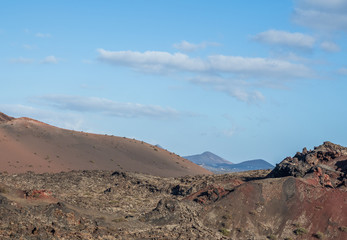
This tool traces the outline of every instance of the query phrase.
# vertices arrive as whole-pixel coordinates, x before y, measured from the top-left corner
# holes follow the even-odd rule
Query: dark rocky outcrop
[[[280,163],[269,173],[268,177],[276,178],[290,176],[299,177],[308,179],[313,178],[317,180],[321,185],[329,187],[346,187],[347,165],[347,148],[330,142],[324,142],[323,144],[311,150],[304,148],[302,152],[296,153],[294,157],[287,157]]]
[[[1,112],[0,113],[0,123],[3,122],[5,122],[10,121],[14,119],[13,117],[8,116],[5,114]]]

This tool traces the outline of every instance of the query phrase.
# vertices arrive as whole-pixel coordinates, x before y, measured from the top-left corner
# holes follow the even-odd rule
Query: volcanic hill
[[[173,153],[138,140],[121,137],[94,134],[63,129],[59,128],[28,118],[12,118],[0,112],[0,171],[11,173],[23,173],[27,171],[32,171],[38,173],[77,170],[114,170],[137,172],[167,177],[191,175],[204,174],[210,174],[210,172],[199,166]]]
[[[66,171],[65,165],[61,166],[66,172],[38,173],[31,171],[23,173],[0,171],[0,239],[155,239],[217,239],[262,240],[270,239],[287,240],[321,239],[330,240],[347,240],[347,148],[330,142],[325,142],[312,150],[303,149],[292,157],[287,157],[272,170],[262,170],[213,175],[209,174],[172,177],[160,177],[154,163],[143,170],[150,171],[152,175],[120,170],[80,170]],[[53,166],[59,166],[59,160],[80,153],[70,161],[77,161],[79,156],[86,157],[89,153],[93,158],[78,160],[81,167],[89,166],[88,160],[100,157],[100,164],[109,161],[109,155],[102,159],[103,154],[111,147],[110,154],[119,152],[135,157],[139,156],[125,149],[150,154],[152,158],[161,152],[165,157],[173,155],[165,151],[135,140],[70,131],[57,128],[29,119],[14,119],[1,115],[0,131],[1,135],[0,151],[8,154],[17,151],[17,157],[37,151],[32,160],[58,150],[52,143],[56,144],[69,153],[61,151],[56,159],[41,159],[35,165],[46,161]],[[19,170],[31,169],[22,159],[17,166],[2,160],[1,167],[6,166],[9,170],[24,166]],[[175,161],[173,165],[177,165],[174,171],[162,170],[165,175],[191,170],[183,168],[185,162]],[[157,157],[158,161],[164,161],[170,167],[172,158],[162,160]],[[135,164],[142,163],[129,157],[127,160]],[[115,163],[124,167],[128,165],[114,159]],[[75,148],[86,151],[87,153],[74,152]],[[151,160],[146,160],[145,164],[152,164]],[[77,166],[65,161],[70,166]],[[91,146],[94,150],[88,151]]]

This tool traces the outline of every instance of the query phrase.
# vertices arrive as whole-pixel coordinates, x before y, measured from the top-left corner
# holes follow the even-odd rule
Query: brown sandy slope
[[[211,174],[210,172],[187,160],[175,154],[141,141],[113,136],[92,134],[62,129],[28,118],[19,118],[15,119],[0,113],[0,172],[17,173],[31,171],[39,173],[48,172],[55,172],[75,170],[116,170],[136,172],[168,177],[189,175],[206,174]]]

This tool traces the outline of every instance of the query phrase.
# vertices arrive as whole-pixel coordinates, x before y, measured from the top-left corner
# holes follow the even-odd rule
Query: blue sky
[[[346,36],[347,28],[347,0],[308,0],[250,1],[84,1],[14,1],[0,2],[0,78],[1,84],[0,111],[16,117],[25,116],[34,118],[63,128],[129,137],[160,145],[182,156],[211,151],[233,162],[262,158],[275,164],[305,147],[312,148],[327,140],[346,146],[347,90]]]

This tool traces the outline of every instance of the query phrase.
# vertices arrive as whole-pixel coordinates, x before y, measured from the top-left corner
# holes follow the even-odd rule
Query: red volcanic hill
[[[118,170],[144,173],[159,176],[174,177],[187,175],[210,174],[210,172],[199,166],[173,153],[141,141],[126,138],[80,132],[58,128],[29,118],[12,118],[0,112],[0,172],[19,173],[30,171],[39,173],[48,172],[57,172],[75,170]]]

